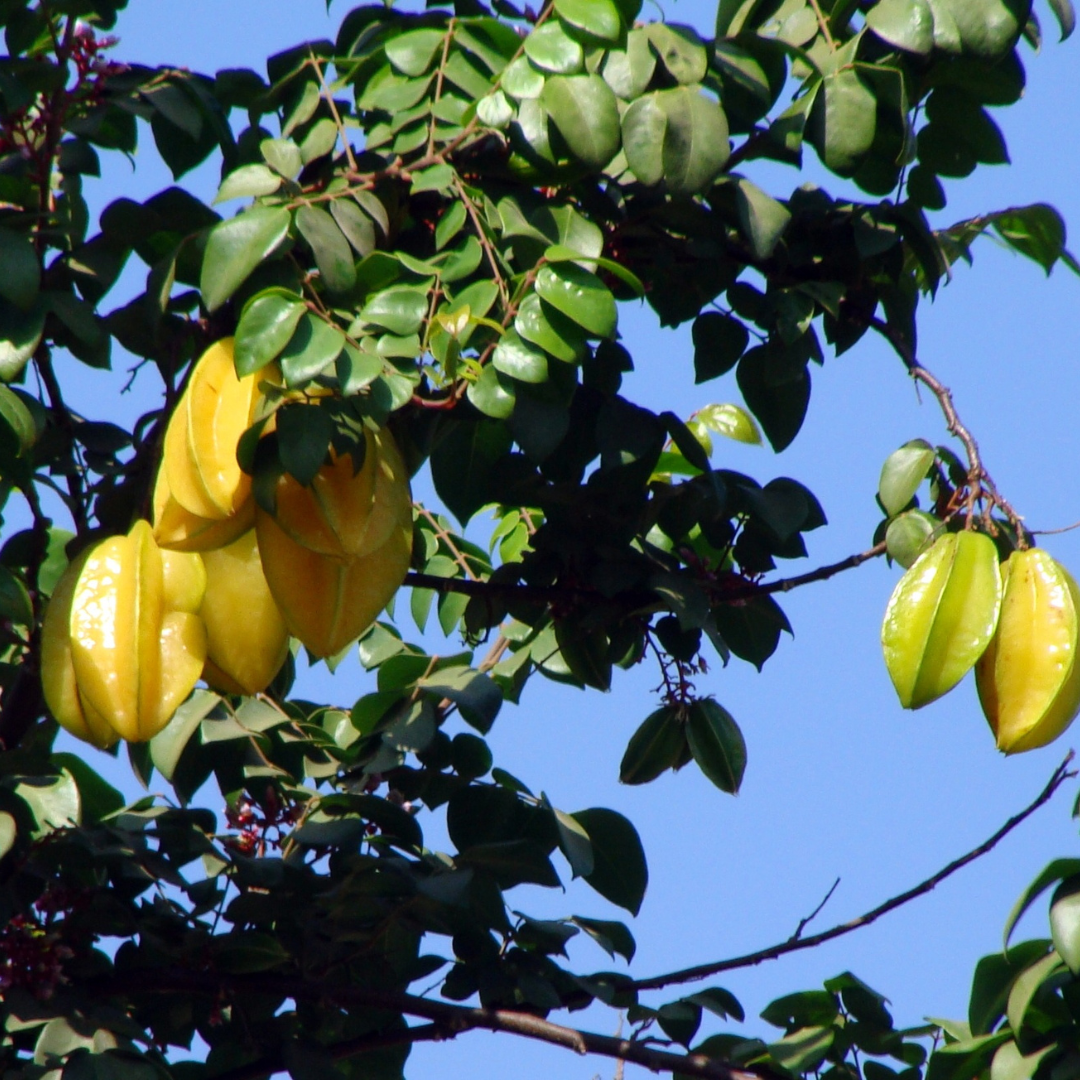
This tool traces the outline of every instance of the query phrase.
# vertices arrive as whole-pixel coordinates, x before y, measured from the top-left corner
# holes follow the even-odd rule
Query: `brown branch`
[[[970,863],[991,851],[997,844],[1038,809],[1050,800],[1065,781],[1079,774],[1068,768],[1075,755],[1070,751],[1037,798],[1023,810],[1012,817],[987,840],[920,883],[856,918],[825,931],[805,937],[794,936],[786,941],[743,956],[701,965],[628,983],[627,989],[652,990],[700,980],[725,971],[754,966],[793,952],[814,947],[871,924],[884,915],[931,891],[939,884]]]
[[[509,305],[509,296],[505,280],[500,269],[497,256],[484,228],[474,204],[459,176],[454,172],[454,186],[465,207],[492,271],[504,309]]]
[[[354,173],[357,169],[357,164],[343,123],[332,94],[325,80],[323,71],[312,49],[309,48],[309,62],[315,71],[320,85],[321,91],[327,103],[342,142],[346,159],[350,168]]]
[[[417,511],[431,526],[437,537],[446,544],[454,560],[461,568],[471,582],[476,583],[477,579],[465,556],[456,545],[451,537],[441,525],[432,513],[420,504],[416,504]],[[429,577],[429,575],[409,575],[410,577],[415,576]],[[437,578],[433,580],[458,580],[456,579],[442,579]],[[441,590],[445,591],[456,591],[454,590]]]
[[[353,986],[337,986],[263,974],[257,977],[233,977],[193,971],[140,969],[94,982],[91,992],[108,996],[153,993],[205,994],[238,993],[278,994],[286,998],[334,1002],[340,1007],[389,1010],[431,1021],[449,1038],[474,1029],[513,1034],[572,1050],[580,1055],[591,1054],[644,1066],[654,1072],[672,1072],[708,1080],[761,1080],[764,1072],[738,1068],[700,1054],[681,1054],[655,1048],[641,1042],[566,1027],[528,1013],[513,1010],[462,1006],[393,991],[381,991]],[[437,1037],[428,1028],[420,1027],[425,1037]],[[250,1080],[266,1072],[248,1075],[244,1080]]]
[[[900,331],[877,316],[871,316],[867,324],[886,339],[903,362],[914,380],[927,386],[937,399],[946,420],[947,430],[958,438],[963,444],[968,461],[968,475],[969,493],[967,501],[969,519],[976,501],[985,493],[991,504],[999,507],[1015,529],[1019,546],[1026,546],[1022,521],[1011,505],[1000,495],[992,478],[983,465],[976,440],[961,420],[955,406],[951,392],[935,375],[920,363],[911,345]],[[992,527],[987,510],[986,518],[988,526]]]
[[[438,104],[441,98],[445,76],[445,71],[448,60],[449,51],[455,30],[456,18],[452,16],[448,21],[444,38],[441,57],[436,79],[436,83],[433,101],[433,106]],[[427,146],[427,156],[433,156],[434,150],[436,125],[437,121],[433,111],[430,122]]]

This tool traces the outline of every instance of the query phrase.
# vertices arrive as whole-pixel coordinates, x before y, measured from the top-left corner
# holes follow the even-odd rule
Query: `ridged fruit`
[[[337,558],[346,558],[369,555],[384,545],[411,503],[406,468],[392,435],[386,428],[376,432],[365,430],[365,455],[361,468],[355,471],[352,455],[331,453],[331,460],[320,469],[310,486],[304,486],[286,473],[277,483],[275,517],[278,526],[296,543],[319,554]]]
[[[1072,576],[1043,550],[1015,551],[1001,568],[1003,595],[997,632],[976,668],[976,681],[981,704],[1002,752],[1016,753],[1044,746],[1062,734],[1080,710],[1080,664],[1076,663],[1080,593]]]
[[[266,690],[287,656],[289,632],[283,616],[272,596],[262,568],[255,532],[252,528],[228,546],[205,552],[202,557],[205,564],[207,587],[199,613],[206,627],[208,651],[202,677],[212,688],[226,693],[251,695]]]
[[[101,747],[120,737],[133,742],[148,740],[164,727],[198,680],[205,659],[206,633],[197,613],[206,587],[205,571],[199,555],[163,551],[156,545],[148,522],[138,521],[127,536],[110,537],[91,548],[73,563],[55,590],[43,628],[42,679],[45,698],[57,721],[72,733]]]
[[[988,646],[997,624],[1001,598],[1001,584],[994,542],[984,534],[966,531],[946,534],[918,558],[897,584],[888,604],[882,628],[882,643],[886,665],[903,707],[917,709],[944,695],[970,670]]]
[[[252,524],[251,478],[241,470],[237,458],[238,439],[251,424],[259,399],[258,383],[267,373],[238,378],[235,372],[233,339],[227,338],[214,343],[195,364],[186,387],[166,428],[162,461],[154,498],[156,527],[159,541],[179,550],[204,550],[230,542]],[[211,522],[228,523],[214,527]]]
[[[314,657],[334,656],[370,626],[401,585],[408,570],[412,543],[411,505],[402,510],[388,538],[378,549],[364,556],[343,559],[324,556],[295,542],[260,508],[256,513],[256,532],[266,580],[292,634],[302,642]]]

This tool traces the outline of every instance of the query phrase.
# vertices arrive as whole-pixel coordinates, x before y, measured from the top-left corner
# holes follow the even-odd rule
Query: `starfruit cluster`
[[[1042,549],[1017,549],[999,566],[996,544],[985,534],[965,531],[942,535],[907,569],[890,598],[882,628],[882,644],[888,672],[904,708],[918,709],[946,694],[974,667],[979,700],[1001,751],[1014,754],[1043,746],[1060,736],[1080,711],[1080,665],[1076,664],[1080,594],[1071,575]]]
[[[273,514],[255,506],[251,478],[237,464],[237,442],[255,419],[261,396],[254,376],[236,377],[231,338],[215,343],[198,361],[168,425],[154,493],[154,524],[138,520],[127,536],[110,537],[86,550],[72,562],[55,590],[43,627],[42,678],[46,701],[58,722],[78,737],[104,748],[119,739],[144,742],[162,729],[199,679],[225,694],[255,694],[267,688],[287,656],[290,635],[299,639],[315,657],[334,656],[366,629],[402,584],[412,553],[412,507],[406,468],[389,430],[366,431],[362,466],[356,469],[352,455],[331,454],[308,487],[285,474],[276,483]]]

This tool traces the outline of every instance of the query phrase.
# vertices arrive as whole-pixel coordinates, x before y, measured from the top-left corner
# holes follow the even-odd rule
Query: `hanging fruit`
[[[255,531],[251,529],[228,546],[205,552],[202,556],[206,573],[206,590],[199,613],[206,627],[207,655],[202,678],[214,689],[231,694],[254,694],[265,690],[280,668],[288,653],[288,628],[267,584],[259,554]]]
[[[46,702],[59,723],[76,736],[103,747],[121,738],[135,742],[146,741],[163,728],[199,678],[206,656],[206,632],[197,614],[207,583],[200,556],[162,550],[157,546],[148,522],[138,520],[127,535],[110,537],[91,548],[71,564],[55,591],[43,625],[42,682]]]
[[[1001,585],[995,545],[987,535],[968,531],[945,534],[915,561],[898,583],[888,603],[882,630],[882,643],[887,669],[904,708],[918,709],[947,693],[974,665],[988,645],[996,627],[1001,599]]]
[[[976,667],[976,682],[981,704],[1002,752],[1016,753],[1044,746],[1061,735],[1080,710],[1080,666],[1077,662],[1077,620],[1080,609],[1080,594],[1071,575],[1042,549],[1016,550],[1002,566],[1003,594],[997,632]]]

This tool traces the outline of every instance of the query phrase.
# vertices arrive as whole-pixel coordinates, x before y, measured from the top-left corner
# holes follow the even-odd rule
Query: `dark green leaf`
[[[37,297],[41,279],[41,267],[39,258],[28,235],[7,229],[0,229],[0,263],[3,267],[3,272],[0,276],[0,295],[24,311],[30,309]]]
[[[394,286],[376,293],[363,307],[360,314],[365,321],[381,326],[393,333],[402,336],[417,332],[427,312],[428,299],[425,291],[405,286]]]
[[[570,261],[544,264],[536,277],[536,291],[542,299],[571,319],[593,336],[607,338],[614,334],[617,321],[616,305],[611,292],[595,274]]]
[[[607,165],[620,147],[620,126],[617,99],[612,91],[599,75],[556,75],[546,81],[540,100],[573,155],[591,168],[600,169]]]
[[[262,263],[287,236],[290,220],[289,211],[281,207],[255,207],[217,225],[210,231],[203,258],[200,287],[205,305],[212,311],[221,306],[247,278],[254,269]]]
[[[651,22],[645,29],[650,43],[670,75],[681,85],[699,84],[705,79],[708,63],[706,48],[697,33],[692,27],[666,22]]]
[[[316,377],[332,364],[344,348],[345,338],[341,329],[310,311],[305,311],[297,323],[296,330],[278,358],[287,386],[298,386]]]
[[[1050,906],[1050,924],[1052,941],[1055,949],[1075,976],[1080,970],[1080,875],[1075,875],[1062,881],[1053,894]]]
[[[695,382],[699,384],[723,374],[732,369],[744,352],[749,339],[748,331],[740,321],[732,316],[710,311],[702,314],[695,319],[692,332],[694,347]]]
[[[761,595],[732,604],[719,603],[711,609],[719,633],[732,652],[741,659],[754,664],[760,672],[765,662],[775,652],[782,631],[792,632],[790,624],[785,614],[773,598],[767,595]]]
[[[329,444],[334,432],[334,425],[329,411],[312,405],[294,404],[279,409],[276,416],[278,447],[281,464],[299,483],[306,486],[310,485],[325,462]]]
[[[932,51],[934,43],[934,20],[933,13],[927,0],[880,0],[867,14],[866,21],[871,30],[886,42],[904,50],[925,56]]]
[[[721,790],[734,795],[739,791],[747,760],[745,741],[737,724],[728,712],[712,698],[695,701],[688,709],[687,732],[688,742],[695,761],[704,774]]]
[[[351,289],[356,280],[356,271],[352,251],[348,242],[332,216],[321,207],[306,205],[296,211],[297,229],[311,248],[321,279],[331,292],[342,292]]]
[[[572,74],[581,70],[583,62],[583,52],[581,44],[567,34],[557,20],[550,20],[529,34],[524,43],[524,53],[540,69],[558,74]]]
[[[679,709],[669,706],[665,706],[651,713],[634,733],[629,742],[620,765],[620,781],[629,784],[641,784],[650,782],[669,769],[675,769],[684,758],[687,747],[685,718]]]
[[[555,10],[561,20],[592,38],[605,42],[617,43],[624,34],[623,22],[619,9],[613,0],[555,0]]]
[[[629,820],[617,812],[602,808],[594,808],[577,812],[572,815],[589,835],[594,855],[594,871],[585,878],[590,886],[611,902],[637,915],[640,909],[648,883],[648,874],[645,856],[637,831]]]
[[[811,381],[805,362],[797,352],[774,342],[764,346],[758,346],[745,353],[737,367],[737,381],[749,408],[760,422],[770,443],[778,453],[792,442],[802,425],[810,398]]]
[[[245,304],[236,330],[235,347],[235,363],[237,375],[243,377],[259,371],[278,356],[292,337],[306,308],[299,296],[287,290],[274,288],[257,294]]]
[[[580,916],[572,916],[572,922],[581,928],[612,957],[617,953],[625,958],[628,964],[632,960],[636,950],[636,944],[630,931],[623,923],[616,921],[599,920]]]

